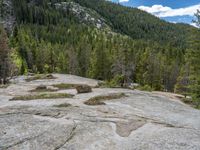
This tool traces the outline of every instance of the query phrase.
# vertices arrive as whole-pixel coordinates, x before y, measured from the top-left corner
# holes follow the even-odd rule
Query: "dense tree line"
[[[176,88],[177,92],[179,92],[185,95],[185,96],[190,95],[191,95],[194,101],[196,106],[199,107],[200,105],[200,58],[199,60],[200,54],[200,31],[191,31],[191,35],[189,37],[189,43],[190,43],[185,55],[185,61],[183,66],[182,64],[182,68],[180,74],[180,75],[177,81]],[[196,19],[194,21],[199,28],[200,26],[200,12],[199,9],[195,15]]]
[[[61,26],[57,27],[53,26],[51,30],[47,26],[29,25],[22,25],[17,28],[17,35],[13,38],[12,42],[17,50],[22,60],[21,72],[22,74],[30,71],[41,73],[53,72],[70,73],[99,79],[108,80],[117,75],[126,75],[129,80],[137,82],[143,85],[147,84],[158,90],[165,89],[169,91],[173,90],[180,71],[180,68],[183,63],[184,52],[180,49],[175,49],[169,45],[167,46],[162,46],[155,42],[146,42],[142,40],[135,41],[128,37],[104,32],[81,25],[73,24],[68,25],[66,31],[66,26]]]

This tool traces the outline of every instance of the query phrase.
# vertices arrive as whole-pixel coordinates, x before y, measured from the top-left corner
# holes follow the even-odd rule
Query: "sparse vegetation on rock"
[[[123,93],[113,93],[115,94],[103,95],[98,96],[88,99],[90,100],[85,101],[84,104],[89,105],[105,105],[104,101],[108,100],[119,99],[127,96]]]
[[[32,82],[30,81],[38,80],[51,79],[55,79],[57,78],[50,74],[45,75],[43,74],[39,74],[34,76],[33,76],[26,79],[27,82]]]

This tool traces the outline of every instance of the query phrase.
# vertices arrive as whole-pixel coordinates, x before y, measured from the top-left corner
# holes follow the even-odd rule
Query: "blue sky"
[[[193,15],[196,11],[198,8],[200,11],[200,0],[111,0],[114,2],[119,2],[123,5],[132,7],[136,7],[143,10],[148,12],[156,16],[168,21],[176,23],[177,22],[181,22],[185,23],[192,24],[193,16]]]

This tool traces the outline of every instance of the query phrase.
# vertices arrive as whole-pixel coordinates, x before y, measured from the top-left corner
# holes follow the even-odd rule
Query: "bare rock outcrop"
[[[0,89],[0,149],[17,150],[25,150],[29,149],[34,150],[42,149],[49,150],[71,150],[69,149],[78,150],[86,149],[89,150],[148,150],[196,150],[200,149],[200,111],[193,108],[182,103],[176,99],[155,93],[134,90],[115,88],[96,88],[90,93],[77,94],[76,89],[70,89],[54,91],[49,91],[49,93],[67,93],[75,95],[73,98],[63,98],[16,101],[8,101],[15,96],[26,95],[31,94],[30,90],[41,85],[49,86],[60,83],[77,84],[86,84],[90,86],[96,86],[98,81],[70,75],[54,74],[55,79],[42,79],[29,82],[25,81],[26,77],[21,76],[13,80],[13,84],[5,89]],[[85,105],[84,102],[92,98],[104,95],[109,95],[112,93],[125,93],[126,96],[102,101],[107,105]]]

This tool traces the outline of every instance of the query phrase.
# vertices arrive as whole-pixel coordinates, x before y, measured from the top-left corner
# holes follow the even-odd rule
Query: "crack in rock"
[[[61,148],[74,137],[76,128],[77,128],[77,125],[73,119],[74,125],[71,132],[70,133],[70,134],[64,142],[64,143],[61,144],[55,148],[53,149],[56,150],[57,150]]]
[[[114,120],[110,120],[95,118],[93,119],[75,119],[73,120],[79,121],[83,121],[95,123],[114,123],[116,126],[116,132],[119,136],[124,137],[128,137],[131,133],[132,131],[136,130],[141,127],[145,124],[146,124],[146,121],[144,120],[139,119],[124,121],[116,120],[118,121]]]
[[[158,124],[162,125],[166,127],[175,128],[182,128],[186,129],[197,130],[195,129],[184,126],[179,126],[164,122],[165,121],[158,121],[158,120],[143,116],[138,115],[134,115],[139,119],[132,119],[133,117],[129,118],[131,117],[126,116],[122,117],[112,116],[102,116],[100,117],[93,115],[80,114],[84,116],[84,117],[93,118],[91,119],[75,119],[81,121],[96,122],[100,122],[104,123],[108,122],[116,124],[116,133],[122,137],[128,137],[131,133],[144,125],[149,122],[150,123]],[[112,120],[105,120],[108,119],[120,119],[120,121]],[[123,120],[125,121],[122,121]]]
[[[9,145],[4,147],[0,147],[0,149],[3,148],[1,149],[6,149],[11,148],[18,145],[23,143],[27,141],[33,140],[43,135],[49,131],[50,130],[45,130],[45,131],[35,136],[31,137],[24,138],[24,139],[17,142],[11,145]]]

